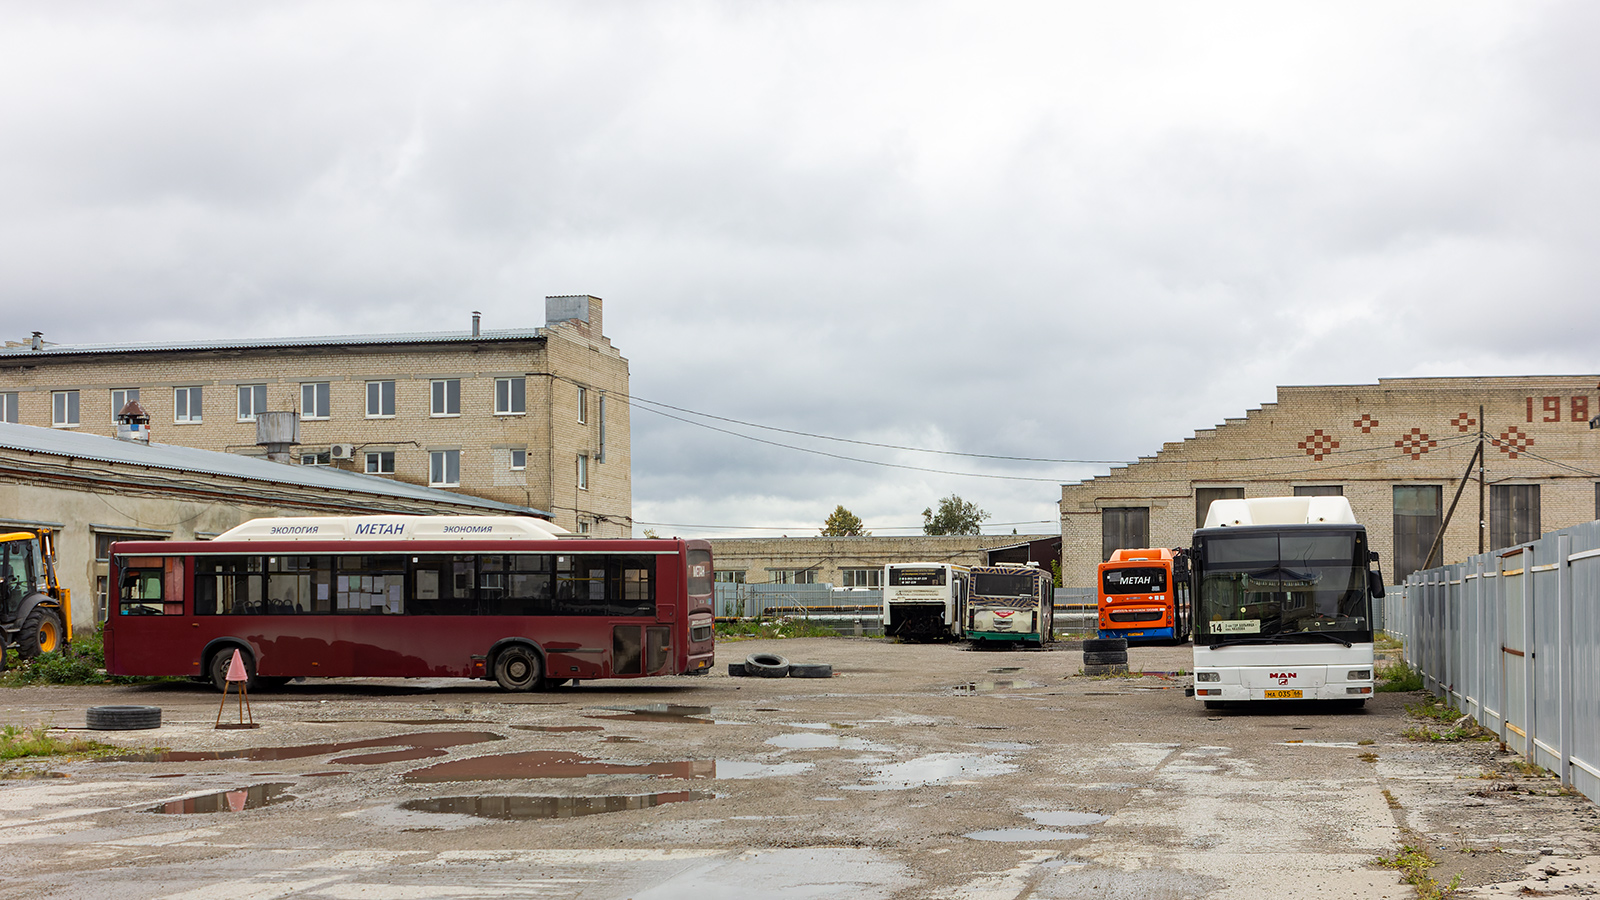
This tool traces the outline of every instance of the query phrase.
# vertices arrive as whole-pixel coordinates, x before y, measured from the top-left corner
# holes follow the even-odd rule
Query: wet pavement
[[[80,722],[87,706],[123,703],[163,707],[160,730],[91,735],[131,747],[118,759],[30,763],[0,785],[0,899],[312,898],[556,897],[567,898],[973,898],[1396,898],[1413,896],[1394,872],[1369,863],[1419,840],[1479,896],[1576,895],[1599,876],[1595,807],[1516,770],[1493,745],[1437,746],[1405,741],[1404,696],[1379,695],[1365,712],[1327,711],[1302,705],[1215,712],[1183,696],[1181,674],[1086,679],[1076,651],[995,652],[852,638],[726,644],[722,658],[769,651],[834,663],[835,678],[806,680],[703,677],[588,683],[538,695],[506,695],[487,684],[442,680],[310,682],[251,697],[259,730],[214,731],[217,695],[189,685],[19,689],[0,692],[0,725]],[[1188,647],[1130,649],[1131,668],[1175,674],[1188,668]]]

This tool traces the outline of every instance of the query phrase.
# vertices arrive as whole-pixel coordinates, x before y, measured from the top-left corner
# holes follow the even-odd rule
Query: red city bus
[[[537,690],[574,680],[702,673],[713,665],[712,561],[709,543],[697,540],[559,538],[539,520],[513,517],[429,516],[257,518],[208,541],[126,541],[111,546],[111,573],[118,590],[103,631],[107,672],[121,675],[190,676],[222,686],[234,649],[241,650],[250,685],[276,687],[296,677],[456,677],[494,679],[507,691]]]
[[[1113,552],[1111,558],[1098,566],[1098,638],[1126,638],[1129,642],[1184,641],[1190,634],[1191,618],[1187,560],[1181,552],[1168,549],[1122,549]]]

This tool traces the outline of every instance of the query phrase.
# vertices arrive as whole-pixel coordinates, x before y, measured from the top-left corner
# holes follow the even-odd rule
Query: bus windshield
[[[1198,536],[1200,587],[1194,632],[1197,643],[1214,644],[1226,641],[1305,640],[1328,637],[1354,641],[1372,640],[1364,534],[1360,532],[1296,532],[1258,531]]]

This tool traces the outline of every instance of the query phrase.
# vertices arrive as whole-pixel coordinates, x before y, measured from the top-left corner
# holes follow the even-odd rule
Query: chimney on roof
[[[32,331],[32,338],[31,349],[34,351],[42,351],[44,343],[42,337],[42,332],[38,331]]]
[[[476,337],[480,336],[480,327],[481,311],[472,311],[472,336]]]
[[[291,464],[291,447],[300,444],[299,415],[295,410],[285,412],[261,412],[257,414],[257,445],[266,448],[267,458],[271,461],[286,464]]]
[[[123,441],[149,443],[149,425],[150,417],[136,400],[129,400],[117,414],[117,438]]]

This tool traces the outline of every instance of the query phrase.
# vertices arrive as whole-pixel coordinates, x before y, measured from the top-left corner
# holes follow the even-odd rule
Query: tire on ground
[[[159,728],[161,724],[161,711],[160,707],[124,705],[90,707],[86,712],[86,725],[89,730],[137,730]]]
[[[494,670],[496,680],[502,689],[511,692],[526,692],[540,689],[543,681],[543,668],[537,653],[524,645],[512,645],[504,649],[496,656]]]
[[[1086,652],[1126,651],[1128,646],[1127,638],[1101,639],[1095,638],[1083,640],[1081,649]]]
[[[1129,671],[1125,663],[1120,665],[1085,665],[1083,671],[1086,676],[1098,676],[1127,673]]]
[[[789,673],[790,665],[786,658],[776,654],[768,653],[756,653],[748,656],[745,662],[745,668],[746,674],[758,677],[777,678],[786,677]]]
[[[809,664],[790,664],[789,669],[789,677],[798,678],[831,678],[833,673],[831,664],[819,663]]]
[[[1127,665],[1128,659],[1126,652],[1114,652],[1110,651],[1100,652],[1093,652],[1085,651],[1083,655],[1083,662],[1087,665]]]
[[[29,660],[44,652],[51,652],[60,650],[64,644],[63,638],[64,632],[60,616],[51,608],[40,606],[30,612],[18,633],[16,640],[18,657],[23,660]]]
[[[211,683],[220,692],[226,692],[228,683],[227,675],[235,650],[239,651],[247,677],[243,683],[246,690],[254,690],[257,685],[253,655],[248,650],[229,645],[219,650],[211,657],[209,669]]]

